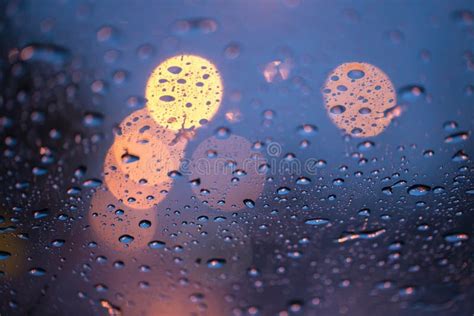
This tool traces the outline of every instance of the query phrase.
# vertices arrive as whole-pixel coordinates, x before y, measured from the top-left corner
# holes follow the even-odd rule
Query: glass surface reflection
[[[252,1],[183,0],[169,1],[53,1],[7,0],[0,3],[0,298],[0,315],[198,315],[203,316],[312,315],[457,316],[472,315],[474,298],[473,259],[474,185],[473,142],[474,54],[473,49],[474,3],[468,0],[419,2],[266,0]]]

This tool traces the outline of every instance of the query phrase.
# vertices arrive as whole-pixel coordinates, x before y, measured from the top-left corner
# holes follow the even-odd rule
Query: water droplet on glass
[[[225,259],[215,258],[213,259],[208,260],[207,265],[210,268],[214,269],[221,268],[225,265],[226,261]]]
[[[313,218],[305,220],[305,224],[316,226],[318,226],[325,225],[329,223],[329,221],[328,219],[320,218]]]
[[[33,268],[29,270],[29,273],[30,275],[38,277],[43,276],[47,273],[46,272],[44,269],[40,268]]]
[[[415,102],[419,100],[424,97],[425,93],[425,88],[421,86],[417,85],[410,85],[400,88],[399,93],[400,100],[407,102]]]
[[[128,244],[132,242],[134,239],[134,237],[130,235],[124,234],[126,235],[123,235],[119,237],[119,241],[122,243]]]
[[[431,189],[432,188],[426,185],[418,184],[416,185],[414,185],[408,188],[408,193],[413,196],[423,196],[427,194]]]

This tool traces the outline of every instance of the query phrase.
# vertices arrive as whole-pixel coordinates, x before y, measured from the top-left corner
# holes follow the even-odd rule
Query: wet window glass
[[[473,266],[474,198],[474,3],[470,1],[380,1],[234,0],[228,1],[182,0],[178,1],[4,0],[0,6],[0,315],[144,315],[153,316],[210,315],[418,315],[469,316],[474,312],[474,270]]]

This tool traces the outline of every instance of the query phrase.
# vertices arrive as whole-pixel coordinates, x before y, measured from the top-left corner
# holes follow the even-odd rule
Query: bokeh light
[[[160,192],[169,190],[173,180],[167,175],[171,172],[178,169],[187,143],[186,139],[156,124],[149,114],[146,107],[133,113],[123,120],[114,141],[105,158],[104,167],[105,182],[112,193],[117,197],[121,198],[126,205],[135,208],[148,208],[161,201],[166,196]]]
[[[189,129],[198,128],[210,120],[217,112],[221,103],[223,94],[223,85],[219,71],[211,62],[201,57],[193,55],[179,55],[170,58],[158,65],[149,77],[146,87],[146,92],[147,106],[153,119],[161,126],[176,131],[182,129]]]
[[[336,126],[344,132],[356,137],[370,137],[375,136],[384,131],[394,117],[401,114],[400,108],[396,106],[396,93],[393,85],[388,76],[381,70],[375,66],[367,63],[351,62],[342,64],[335,68],[329,75],[323,87],[323,95],[325,106],[329,116]]]

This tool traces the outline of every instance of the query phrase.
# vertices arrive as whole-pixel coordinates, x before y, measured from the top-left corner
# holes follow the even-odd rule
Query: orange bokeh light
[[[180,161],[183,157],[187,143],[186,139],[156,124],[148,113],[147,109],[141,109],[131,114],[120,124],[119,131],[105,158],[104,167],[105,181],[109,189],[117,198],[122,199],[124,204],[131,207],[140,209],[149,208],[163,200],[166,195],[159,192],[165,192],[171,188],[172,179],[168,176],[169,172],[179,169]]]
[[[375,136],[383,132],[390,123],[393,118],[401,114],[401,109],[396,106],[396,93],[393,85],[389,78],[382,70],[368,63],[351,62],[342,64],[335,68],[328,76],[323,88],[323,96],[326,109],[330,118],[341,130],[356,137],[370,137]]]

